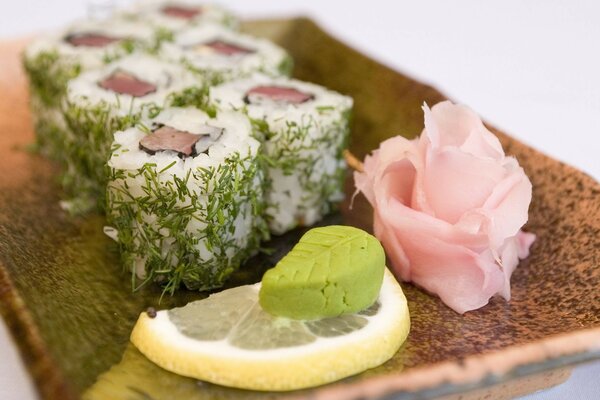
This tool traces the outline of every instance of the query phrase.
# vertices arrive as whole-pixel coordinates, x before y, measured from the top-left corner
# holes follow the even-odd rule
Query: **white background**
[[[500,0],[494,1],[460,0],[381,1],[271,0],[267,1],[221,0],[221,4],[227,5],[243,17],[259,17],[307,15],[315,19],[329,31],[361,51],[395,68],[434,85],[452,98],[472,107],[487,120],[525,142],[600,179],[600,1]],[[0,6],[0,38],[13,37],[58,26],[85,13],[87,3],[82,0],[3,0]],[[34,396],[30,383],[2,322],[0,322],[0,400],[26,400]],[[558,388],[528,397],[528,400],[571,399],[594,399],[600,397],[600,363],[577,368],[573,378]]]

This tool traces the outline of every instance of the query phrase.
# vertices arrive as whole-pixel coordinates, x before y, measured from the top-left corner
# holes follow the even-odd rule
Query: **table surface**
[[[307,15],[319,22],[325,29],[364,53],[392,67],[433,85],[452,98],[473,108],[484,118],[512,135],[551,156],[574,166],[600,180],[600,51],[600,2],[593,0],[571,2],[556,0],[498,0],[485,2],[470,0],[373,1],[369,3],[354,1],[339,2],[316,0],[263,0],[259,2],[240,0],[219,0],[244,18],[274,17]],[[22,0],[1,2],[0,7],[0,40],[59,26],[86,13],[86,2],[81,0]],[[36,398],[35,390],[4,324],[0,318],[0,400],[24,400]],[[577,367],[570,380],[556,388],[524,397],[527,400],[579,400],[596,398],[600,392],[600,362]],[[87,3],[105,3],[111,0],[92,0]],[[117,4],[125,4],[125,0],[112,0]]]

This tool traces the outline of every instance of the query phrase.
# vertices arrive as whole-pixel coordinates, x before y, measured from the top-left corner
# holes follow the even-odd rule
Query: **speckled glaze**
[[[33,141],[24,80],[18,54],[25,41],[0,44],[0,196],[0,310],[14,335],[43,399],[147,399],[178,398],[183,399],[300,398],[329,399],[397,396],[402,399],[429,398],[501,382],[514,377],[600,357],[600,185],[591,178],[532,149],[496,130],[507,153],[516,156],[535,186],[529,222],[526,229],[539,235],[530,255],[513,274],[511,303],[493,298],[488,306],[461,316],[444,306],[439,300],[410,285],[403,285],[412,315],[412,330],[406,343],[391,361],[373,370],[322,388],[277,395],[224,388],[169,374],[147,361],[127,340],[138,314],[147,307],[168,308],[207,295],[183,291],[159,303],[160,289],[153,286],[132,294],[128,277],[119,264],[115,245],[102,235],[103,219],[97,215],[74,220],[60,210],[56,167],[25,149]],[[432,105],[445,98],[438,91],[378,64],[333,39],[306,18],[287,21],[252,22],[245,25],[247,31],[271,38],[289,50],[296,60],[296,76],[353,96],[356,102],[351,151],[361,158],[387,137],[398,134],[413,137],[422,130],[422,102]],[[230,286],[257,281],[296,241],[304,230],[296,230],[269,243],[275,253],[252,260],[230,281]],[[340,213],[330,216],[323,224],[341,223],[371,229],[371,208],[359,195],[351,211],[344,202]],[[347,180],[347,194],[353,193],[352,182]]]

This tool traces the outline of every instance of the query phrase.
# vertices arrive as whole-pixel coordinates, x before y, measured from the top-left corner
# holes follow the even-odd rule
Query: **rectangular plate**
[[[243,391],[205,384],[168,373],[150,363],[128,343],[129,333],[140,312],[150,306],[165,308],[183,304],[207,294],[182,291],[158,304],[160,289],[153,286],[132,294],[128,275],[121,270],[115,245],[102,234],[103,217],[70,218],[59,207],[60,191],[57,184],[57,169],[48,161],[24,150],[33,139],[27,101],[26,84],[18,58],[25,41],[1,44],[0,75],[0,263],[0,309],[18,343],[26,363],[43,398],[50,399],[91,398],[131,399],[160,398],[203,399],[272,397],[276,394]],[[412,315],[412,330],[403,348],[387,364],[328,386],[280,395],[298,398],[348,398],[397,396],[402,399],[428,398],[496,384],[508,379],[600,357],[600,185],[585,174],[554,160],[495,130],[508,154],[515,155],[534,183],[534,195],[527,229],[539,235],[530,257],[519,266],[512,278],[513,297],[510,303],[494,298],[487,307],[461,316],[412,285],[403,285]],[[246,31],[272,39],[290,51],[296,62],[296,76],[353,96],[356,102],[351,151],[361,158],[386,138],[399,133],[414,138],[423,128],[422,102],[432,105],[445,98],[437,91],[373,61],[332,38],[308,19],[246,22]],[[258,281],[265,269],[273,265],[295,242],[304,230],[296,230],[271,242],[276,254],[251,260],[231,281],[229,286]],[[371,210],[360,195],[351,211],[345,202],[340,213],[329,217],[322,224],[342,223],[371,229]],[[353,191],[350,175],[347,184],[348,198]]]

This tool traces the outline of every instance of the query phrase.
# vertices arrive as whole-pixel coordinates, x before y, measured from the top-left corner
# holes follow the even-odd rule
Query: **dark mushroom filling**
[[[76,33],[68,35],[64,38],[64,41],[75,47],[88,47],[101,48],[116,42],[123,40],[123,38],[113,37],[107,35],[95,33]]]
[[[149,154],[152,155],[162,151],[169,151],[176,152],[180,158],[195,157],[200,154],[207,153],[209,148],[221,137],[224,129],[206,125],[202,126],[199,133],[193,133],[179,130],[170,126],[162,125],[157,128],[140,140],[139,144],[139,148]]]
[[[189,20],[194,18],[202,13],[203,11],[201,7],[189,7],[178,5],[167,5],[161,8],[161,12],[166,15],[171,17]]]
[[[114,72],[109,76],[98,83],[101,88],[112,91],[119,94],[125,94],[134,97],[142,97],[157,91],[157,86],[149,82],[140,79],[129,73],[119,70]]]
[[[260,104],[266,101],[282,104],[301,104],[315,99],[313,94],[303,92],[291,87],[286,87],[271,85],[273,86],[257,86],[249,90],[244,97],[244,102],[247,104]]]
[[[230,56],[251,54],[255,52],[254,50],[250,49],[231,43],[221,40],[214,40],[209,42],[197,44],[190,47],[197,52],[202,53],[215,53],[226,56]]]

